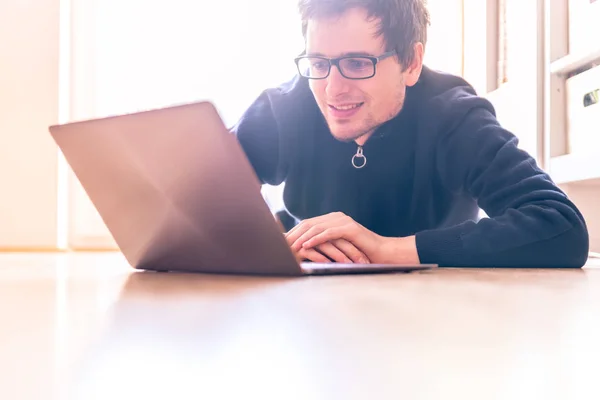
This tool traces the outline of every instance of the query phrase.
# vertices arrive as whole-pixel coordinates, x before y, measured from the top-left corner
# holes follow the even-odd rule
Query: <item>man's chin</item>
[[[364,135],[365,135],[365,132],[353,130],[340,130],[330,129],[332,136],[337,140],[343,142],[350,142],[354,141]]]

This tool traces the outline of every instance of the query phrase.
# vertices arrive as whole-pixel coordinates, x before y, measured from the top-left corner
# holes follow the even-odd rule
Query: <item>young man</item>
[[[286,209],[299,223],[285,234],[297,257],[316,262],[434,263],[444,266],[582,267],[588,255],[588,232],[580,211],[536,164],[531,156],[517,148],[517,139],[498,124],[491,103],[476,95],[470,84],[458,77],[436,72],[422,65],[429,17],[423,0],[300,0],[306,46],[304,54],[296,60],[299,75],[289,83],[263,92],[233,129],[262,183],[277,185],[285,181],[284,200]],[[479,207],[490,217],[478,219]]]

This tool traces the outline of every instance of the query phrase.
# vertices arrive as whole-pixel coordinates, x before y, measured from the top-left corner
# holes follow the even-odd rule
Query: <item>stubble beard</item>
[[[368,114],[366,118],[362,122],[361,127],[352,135],[340,137],[334,133],[331,126],[325,117],[325,111],[321,110],[328,126],[329,130],[336,139],[342,142],[346,142],[347,143],[356,141],[365,136],[369,137],[381,126],[398,115],[402,110],[404,106],[405,100],[406,87],[404,84],[404,79],[399,84],[396,91],[397,94],[395,98],[397,106],[388,113],[381,121],[377,121],[371,113]]]

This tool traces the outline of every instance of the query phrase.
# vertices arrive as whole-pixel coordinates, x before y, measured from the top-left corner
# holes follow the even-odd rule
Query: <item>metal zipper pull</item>
[[[363,153],[363,149],[362,146],[358,146],[357,153],[353,156],[352,160],[352,164],[356,169],[360,169],[366,166],[367,160]],[[360,162],[359,159],[363,159]]]

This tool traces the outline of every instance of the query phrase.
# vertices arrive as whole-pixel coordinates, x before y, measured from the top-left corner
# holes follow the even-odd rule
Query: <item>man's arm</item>
[[[470,221],[449,228],[424,231],[416,234],[416,245],[421,262],[452,266],[545,267],[581,267],[587,260],[589,245],[587,227],[579,210],[537,165],[531,156],[517,147],[518,142],[515,136],[501,127],[494,115],[490,104],[472,108],[459,125],[448,134],[440,138],[437,149],[437,172],[445,186],[453,192],[465,191],[478,200],[478,205],[490,216],[478,222]]]
[[[451,102],[442,98],[424,111],[441,110],[445,106],[457,111],[454,115],[469,109],[458,123],[452,119],[452,113],[447,113],[448,119],[442,126],[456,125],[439,138],[435,155],[435,172],[448,190],[457,193],[466,193],[478,200],[478,205],[490,216],[478,222],[468,221],[452,227],[422,231],[411,237],[397,238],[382,237],[368,230],[347,216],[338,213],[305,221],[286,236],[293,250],[311,248],[327,241],[342,238],[348,240],[365,253],[373,262],[392,263],[423,263],[462,267],[582,267],[587,260],[589,245],[587,228],[581,212],[537,165],[531,156],[517,147],[517,138],[498,124],[489,101],[470,95]]]
[[[311,93],[307,81],[296,76],[292,79],[274,88],[264,90],[245,112],[236,125],[232,128],[232,132],[237,138],[254,169],[261,183],[276,186],[282,183],[286,179],[290,161],[297,146],[296,142],[301,135],[308,119],[307,109],[311,109]]]
[[[283,179],[278,171],[279,167],[279,149],[280,137],[276,119],[272,109],[271,97],[269,91],[265,91],[259,96],[245,112],[236,125],[232,128],[232,132],[236,137],[253,168],[259,180],[263,184],[269,184],[276,185],[280,184]]]

